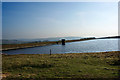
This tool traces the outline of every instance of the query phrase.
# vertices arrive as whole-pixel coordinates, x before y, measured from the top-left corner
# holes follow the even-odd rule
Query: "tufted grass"
[[[2,55],[2,63],[3,79],[17,78],[20,79],[31,78],[35,79],[40,78],[118,78],[119,76],[119,72],[118,74],[120,64],[119,61],[119,53],[118,51],[115,51],[111,52],[106,52],[88,53],[76,53],[58,54],[51,54],[53,55],[45,54],[27,54],[9,55]]]

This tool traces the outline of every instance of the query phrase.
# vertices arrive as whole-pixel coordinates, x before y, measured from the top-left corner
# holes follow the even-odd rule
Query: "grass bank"
[[[36,79],[41,78],[117,78],[119,77],[118,70],[119,72],[119,67],[117,66],[120,66],[119,59],[119,53],[118,51],[115,51],[111,52],[107,52],[89,53],[77,53],[59,54],[51,54],[53,55],[45,54],[27,54],[9,55],[2,55],[2,68],[3,74],[2,74],[4,78],[2,79],[19,79],[32,78]]]

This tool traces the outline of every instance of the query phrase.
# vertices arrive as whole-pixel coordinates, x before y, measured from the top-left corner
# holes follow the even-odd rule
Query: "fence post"
[[[51,48],[50,50],[50,56],[51,54]]]

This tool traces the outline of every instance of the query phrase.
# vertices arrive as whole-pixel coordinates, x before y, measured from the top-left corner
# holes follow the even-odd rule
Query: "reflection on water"
[[[65,53],[65,45],[62,45],[61,49],[61,53]]]
[[[57,45],[56,43],[56,45],[52,45],[40,47],[29,48],[25,49],[13,50],[7,51],[3,51],[3,53],[12,54],[49,54],[50,52],[50,48],[52,51],[51,50],[52,54],[59,53],[76,53],[91,52],[97,52],[112,51],[118,51],[118,39],[97,39],[95,40],[82,41],[74,42],[66,43],[66,45],[60,45],[62,44]]]

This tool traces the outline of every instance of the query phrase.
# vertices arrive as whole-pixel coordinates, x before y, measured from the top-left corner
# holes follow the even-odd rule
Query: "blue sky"
[[[57,37],[75,36],[80,37],[89,37],[93,36],[97,37],[106,36],[114,36],[118,35],[118,3],[112,2],[3,2],[2,5],[2,31],[3,39],[19,39],[24,38],[29,39],[38,38]]]

